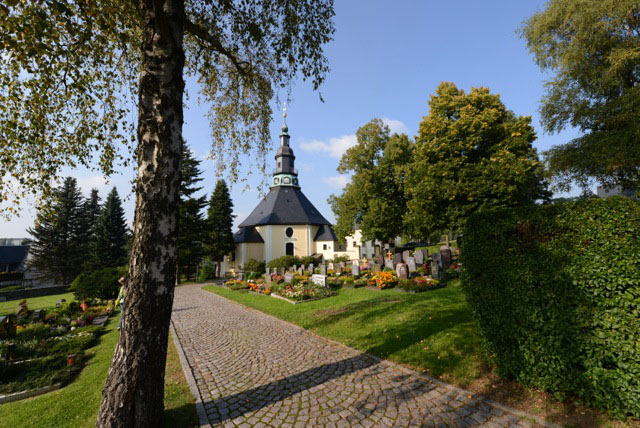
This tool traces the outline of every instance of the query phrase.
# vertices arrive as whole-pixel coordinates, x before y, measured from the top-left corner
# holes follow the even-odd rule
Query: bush
[[[472,215],[465,229],[462,247],[462,282],[470,306],[495,355],[501,373],[525,383],[551,391],[575,393],[596,406],[620,417],[628,415],[640,418],[640,251],[640,202],[619,197],[586,200],[515,210],[506,210]]]
[[[198,278],[198,282],[203,282],[215,279],[216,275],[216,264],[212,261],[208,259],[205,259],[199,271]]]
[[[284,268],[288,268],[294,265],[300,265],[301,263],[300,259],[296,256],[283,256],[278,258],[272,259],[268,264],[269,268],[276,268],[280,269]]]
[[[120,285],[118,279],[127,274],[127,266],[121,267],[107,268],[80,274],[72,283],[69,290],[74,293],[76,300],[83,300],[91,298],[106,299],[114,299],[117,297]]]
[[[301,258],[300,259],[300,264],[301,264],[306,267],[310,264],[313,263],[315,267],[316,266],[317,266],[321,263],[322,259],[321,257],[305,256]]]
[[[347,262],[350,261],[349,256],[345,255],[340,255],[342,256],[335,256],[333,260],[333,263]]]
[[[262,274],[266,272],[266,263],[253,259],[251,259],[245,263],[244,266],[245,271],[250,272],[255,272],[260,273]]]

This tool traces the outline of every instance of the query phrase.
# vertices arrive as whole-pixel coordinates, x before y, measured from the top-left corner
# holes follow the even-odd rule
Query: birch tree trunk
[[[184,0],[138,0],[138,9],[144,24],[143,57],[139,92],[137,197],[133,229],[134,233],[129,269],[129,282],[123,310],[122,328],[110,369],[108,373],[97,423],[97,427],[162,427],[163,411],[164,379],[168,334],[176,277],[176,265],[179,175],[181,152],[180,142],[183,119],[182,105],[184,84],[183,77],[184,58],[183,43]]]

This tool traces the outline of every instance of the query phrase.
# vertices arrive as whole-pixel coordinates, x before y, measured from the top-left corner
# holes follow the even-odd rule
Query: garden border
[[[0,404],[3,404],[11,402],[18,401],[23,399],[35,397],[53,391],[60,389],[62,387],[62,383],[56,383],[58,384],[49,385],[44,387],[28,390],[13,393],[4,395],[0,395]]]

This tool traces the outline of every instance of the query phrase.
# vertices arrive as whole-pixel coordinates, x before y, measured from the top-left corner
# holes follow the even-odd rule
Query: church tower
[[[288,128],[286,124],[286,107],[283,115],[284,119],[284,123],[282,127],[282,133],[280,136],[280,145],[275,156],[276,164],[276,168],[274,171],[272,181],[272,186],[279,186],[283,185],[288,186],[294,186],[299,187],[298,175],[297,171],[294,167],[295,156],[289,144],[290,138],[288,132]]]

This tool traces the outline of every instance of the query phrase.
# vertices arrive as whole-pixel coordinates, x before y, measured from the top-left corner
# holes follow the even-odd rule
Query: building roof
[[[250,226],[251,227],[242,227],[235,233],[233,237],[235,243],[265,243],[258,231],[254,227]]]
[[[314,238],[314,241],[337,241],[338,239],[335,233],[330,225],[321,225],[316,234]]]
[[[320,213],[306,197],[299,188],[291,186],[274,186],[270,191],[247,218],[238,226],[243,227],[261,225],[286,225],[301,224],[324,225],[331,225]]]
[[[29,247],[27,246],[9,245],[11,246],[0,246],[0,265],[9,265],[9,271],[15,271],[19,269],[26,259],[28,253]]]

